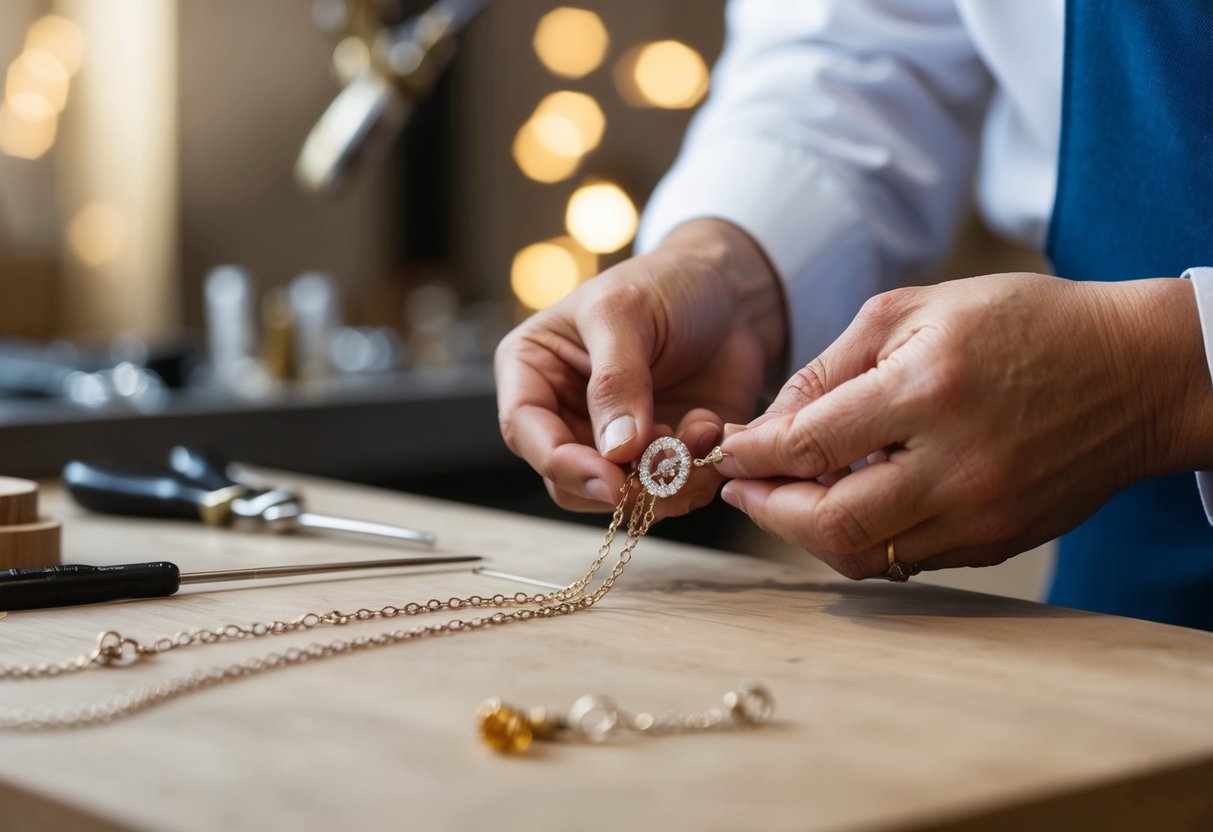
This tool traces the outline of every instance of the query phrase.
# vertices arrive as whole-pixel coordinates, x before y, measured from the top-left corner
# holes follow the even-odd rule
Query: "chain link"
[[[214,629],[197,629],[159,638],[146,644],[112,631],[102,633],[93,652],[65,661],[33,665],[0,666],[0,680],[24,680],[54,677],[90,668],[130,666],[145,657],[199,645],[253,639],[306,631],[319,627],[466,609],[497,609],[493,614],[426,625],[294,648],[249,658],[225,667],[215,667],[141,688],[96,704],[60,710],[16,710],[0,713],[0,731],[29,731],[84,727],[118,720],[191,692],[275,670],[340,655],[384,647],[431,636],[446,635],[534,619],[559,617],[590,608],[610,592],[630,561],[636,545],[655,520],[656,497],[641,488],[628,516],[625,542],[611,571],[591,593],[586,591],[607,560],[638,477],[634,468],[620,488],[621,497],[602,543],[586,574],[566,587],[549,593],[517,593],[509,595],[455,597],[351,611],[309,612],[291,621],[275,621],[245,626],[230,624]]]

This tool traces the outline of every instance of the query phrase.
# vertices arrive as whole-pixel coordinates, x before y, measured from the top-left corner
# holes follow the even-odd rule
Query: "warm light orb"
[[[558,91],[545,96],[538,104],[532,118],[538,124],[541,120],[550,125],[558,120],[563,122],[576,133],[578,148],[576,153],[567,155],[583,155],[597,148],[602,139],[606,124],[605,115],[596,100],[591,95],[569,91]],[[560,131],[567,134],[567,128],[562,125]],[[540,132],[541,140],[544,133]]]
[[[74,215],[67,227],[67,239],[70,249],[80,261],[89,266],[97,267],[113,260],[124,250],[128,231],[126,217],[118,207],[101,201],[91,201]]]
[[[609,35],[600,17],[592,11],[569,7],[559,7],[544,15],[538,23],[533,40],[533,47],[542,64],[554,74],[569,78],[581,78],[593,71],[602,63],[609,46]]]
[[[31,91],[22,91],[8,98],[7,104],[18,117],[30,122],[42,122],[56,117],[57,113],[53,105],[41,94]]]
[[[567,206],[565,222],[570,235],[589,251],[603,254],[617,251],[631,242],[637,230],[638,218],[637,210],[629,197],[619,186],[608,181],[579,187],[570,198]]]
[[[11,99],[24,93],[34,93],[41,97],[53,107],[55,113],[62,111],[67,99],[70,78],[68,72],[54,55],[44,50],[26,50],[10,65],[6,78],[5,93]]]
[[[57,119],[46,102],[41,105],[43,115],[50,113],[46,117],[30,119],[25,117],[8,102],[0,106],[0,151],[12,157],[33,160],[41,157],[50,149],[55,140],[57,128]],[[31,102],[24,102],[23,106],[27,105]]]
[[[558,182],[566,179],[574,173],[580,161],[580,155],[572,156],[559,154],[554,152],[540,140],[534,119],[527,121],[517,132],[512,148],[512,154],[516,163],[525,176],[535,181],[547,184]]]
[[[574,239],[568,236],[560,236],[548,240],[548,242],[562,247],[574,257],[578,268],[579,281],[584,281],[598,274],[598,255],[586,249]]]
[[[517,133],[512,151],[516,162],[524,174],[533,180],[549,184],[566,179],[575,171],[582,157],[600,144],[605,128],[605,116],[595,99],[588,95],[569,91],[558,91],[545,96],[538,104],[533,114]]]
[[[668,109],[683,109],[693,107],[701,101],[709,87],[709,70],[703,58],[691,47],[678,41],[668,40],[645,44],[631,51],[621,59],[616,72],[616,82],[622,96],[632,105]]]
[[[26,51],[44,51],[54,56],[69,76],[75,74],[79,69],[84,56],[85,42],[81,30],[75,23],[60,16],[51,14],[43,17],[33,23],[27,31],[25,46]]]
[[[563,116],[556,114],[545,114],[534,117],[530,123],[536,138],[545,149],[556,155],[577,158],[585,154],[585,144],[581,134],[576,125]]]
[[[574,241],[566,236],[526,246],[515,255],[511,269],[511,287],[518,300],[529,308],[537,310],[548,307],[568,294],[581,282],[594,274],[597,266],[597,258]]]

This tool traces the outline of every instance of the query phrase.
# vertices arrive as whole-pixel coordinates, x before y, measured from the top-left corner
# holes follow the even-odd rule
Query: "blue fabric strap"
[[[1067,6],[1062,125],[1058,183],[1047,248],[1059,276],[1080,280],[1116,280],[1179,275],[1190,266],[1213,265],[1213,0],[1069,0]],[[1049,601],[1063,605],[1213,630],[1213,532],[1202,510],[1193,476],[1187,474],[1146,481],[1118,494],[1082,526],[1062,539]]]

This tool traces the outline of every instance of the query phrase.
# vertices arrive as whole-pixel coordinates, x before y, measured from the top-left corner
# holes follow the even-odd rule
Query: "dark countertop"
[[[241,462],[359,481],[378,481],[506,465],[512,458],[499,436],[492,371],[486,364],[442,373],[405,373],[285,391],[254,400],[214,391],[175,394],[163,410],[146,415],[127,408],[89,410],[44,400],[0,401],[0,471],[9,476],[38,477],[57,475],[68,460],[82,458],[161,462],[170,447],[177,444],[205,445]]]

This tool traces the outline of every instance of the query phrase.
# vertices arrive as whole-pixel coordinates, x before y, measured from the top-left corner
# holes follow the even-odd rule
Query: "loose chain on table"
[[[570,737],[589,743],[602,743],[616,735],[629,732],[643,736],[705,731],[759,725],[768,721],[775,710],[774,699],[764,685],[754,679],[743,679],[735,689],[725,694],[721,706],[698,712],[657,714],[645,712],[633,715],[622,709],[609,697],[598,694],[588,694],[578,699],[565,715],[545,708],[519,708],[495,699],[486,700],[476,712],[482,739],[495,750],[507,754],[525,752],[534,740],[549,741]]]
[[[591,593],[586,591],[609,555],[638,475],[634,467],[619,490],[621,495],[597,555],[583,577],[563,588],[549,593],[456,597],[351,612],[307,613],[291,621],[276,621],[245,626],[230,624],[217,629],[199,629],[159,638],[149,645],[111,630],[100,634],[94,651],[71,660],[37,665],[0,666],[0,681],[54,677],[96,666],[128,667],[144,657],[202,644],[260,638],[310,630],[316,627],[464,609],[499,609],[491,615],[453,619],[449,621],[294,648],[249,658],[225,667],[216,667],[141,688],[97,704],[59,710],[16,710],[0,714],[0,730],[37,730],[84,727],[125,718],[155,705],[201,689],[282,668],[427,637],[495,627],[519,621],[562,616],[590,608],[609,593],[631,559],[634,548],[653,523],[657,496],[641,488],[628,516],[627,536],[613,569]],[[693,460],[696,467],[720,461],[718,449],[703,460]]]

